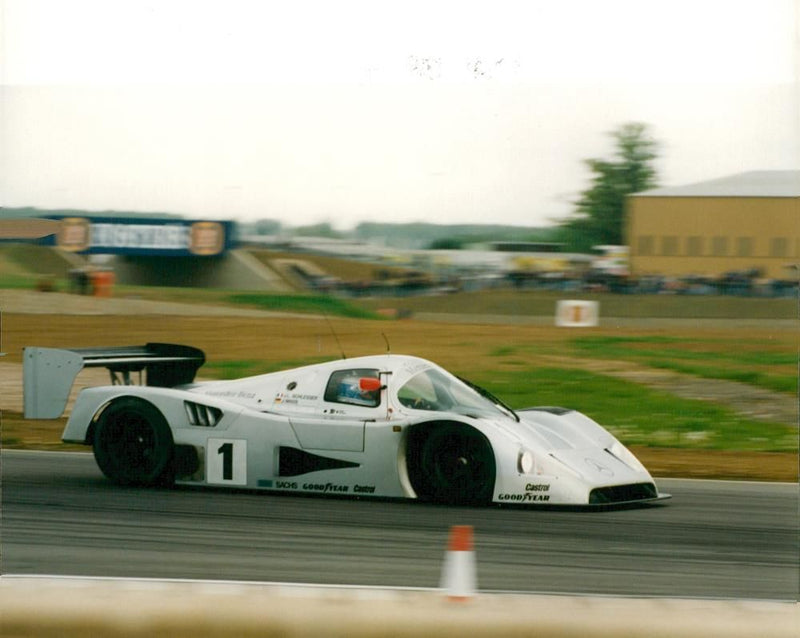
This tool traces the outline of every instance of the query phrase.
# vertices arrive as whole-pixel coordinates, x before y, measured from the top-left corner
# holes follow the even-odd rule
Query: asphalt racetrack
[[[674,495],[666,505],[607,511],[528,510],[505,507],[469,508],[367,500],[351,500],[204,489],[137,489],[114,486],[101,475],[90,454],[5,451],[2,455],[2,573],[295,582],[410,587],[437,587],[450,525],[473,524],[479,590],[616,595],[791,600],[798,599],[798,486],[793,484],[660,480],[660,489]]]

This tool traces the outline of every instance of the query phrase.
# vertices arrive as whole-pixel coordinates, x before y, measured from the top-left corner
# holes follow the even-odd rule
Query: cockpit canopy
[[[397,393],[399,402],[404,406],[412,409],[451,412],[477,417],[514,416],[510,410],[479,392],[477,388],[456,377],[437,368],[431,367],[414,375],[399,388]]]

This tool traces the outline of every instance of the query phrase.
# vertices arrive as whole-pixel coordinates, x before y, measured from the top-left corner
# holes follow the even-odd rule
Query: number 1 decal
[[[227,442],[222,445],[218,450],[218,454],[223,454],[223,481],[233,481],[233,443]]]
[[[211,484],[226,485],[247,485],[247,466],[246,440],[213,439],[208,439],[206,453],[207,482]]]

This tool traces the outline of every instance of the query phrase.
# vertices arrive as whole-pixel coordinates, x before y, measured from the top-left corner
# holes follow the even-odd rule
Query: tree
[[[311,237],[332,238],[336,239],[341,238],[342,234],[335,230],[329,222],[323,222],[315,224],[296,227],[294,230],[294,235],[302,237]]]
[[[613,160],[590,159],[585,162],[593,174],[592,186],[583,192],[577,202],[575,215],[563,224],[565,240],[574,250],[587,251],[593,246],[605,244],[618,245],[624,243],[626,200],[628,195],[656,187],[656,172],[651,163],[656,157],[657,144],[648,134],[646,125],[641,123],[627,123],[611,133],[616,145],[616,156]]]
[[[282,224],[280,221],[273,219],[260,219],[252,224],[253,231],[259,235],[276,235],[280,234],[282,228]]]
[[[438,238],[430,242],[428,249],[431,250],[460,250],[464,248],[464,241],[460,239],[452,237],[445,238]]]

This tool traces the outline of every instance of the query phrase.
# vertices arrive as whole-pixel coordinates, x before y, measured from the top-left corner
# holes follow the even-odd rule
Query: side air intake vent
[[[291,447],[279,446],[279,476],[296,476],[307,473],[325,470],[359,467],[357,463],[339,459],[317,455]]]
[[[191,425],[205,427],[215,427],[221,419],[223,414],[221,409],[192,402],[186,401],[184,403],[188,419]]]

